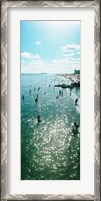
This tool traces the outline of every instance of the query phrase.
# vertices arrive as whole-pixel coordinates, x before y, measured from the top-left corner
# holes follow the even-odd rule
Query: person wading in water
[[[75,100],[75,105],[77,105],[78,99]]]
[[[41,121],[40,116],[40,115],[37,116],[38,126]]]

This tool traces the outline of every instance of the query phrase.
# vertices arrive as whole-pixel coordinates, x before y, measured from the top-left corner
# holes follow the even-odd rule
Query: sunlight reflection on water
[[[56,81],[56,77],[52,76],[44,75],[40,75],[35,77],[35,75],[22,75],[22,84],[21,93],[24,94],[25,101],[21,100],[21,109],[22,113],[21,120],[21,179],[25,180],[35,180],[44,179],[51,180],[49,179],[56,180],[63,180],[80,179],[80,133],[74,135],[71,131],[71,126],[72,122],[77,122],[80,126],[80,115],[74,103],[74,96],[70,96],[68,89],[63,91],[63,97],[56,98],[59,92],[59,89],[54,89],[54,83],[55,85],[54,78]],[[41,115],[41,121],[39,125],[37,123],[37,115]],[[42,86],[41,87],[40,91],[33,91],[34,87],[38,88],[38,86]],[[36,105],[35,100],[37,94],[39,95],[39,99]],[[31,89],[31,96],[29,93],[29,89]],[[51,88],[49,86],[51,78]]]

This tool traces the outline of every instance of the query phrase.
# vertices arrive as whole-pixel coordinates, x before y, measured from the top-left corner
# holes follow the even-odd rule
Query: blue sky
[[[72,73],[76,69],[80,69],[80,21],[21,21],[21,69],[21,73]]]

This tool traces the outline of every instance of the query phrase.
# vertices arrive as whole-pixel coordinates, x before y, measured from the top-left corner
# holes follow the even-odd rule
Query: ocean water
[[[60,88],[54,88],[55,84],[67,83],[68,81],[63,76],[46,74],[22,74],[21,77],[21,180],[80,180],[80,128],[76,134],[72,132],[71,125],[75,122],[80,126],[80,100],[78,106],[75,106],[75,98],[80,98],[80,89],[73,89],[71,93],[69,89],[63,89],[63,94],[59,96],[59,92]],[[40,115],[41,122],[38,124],[37,116]],[[34,102],[38,94],[38,103]],[[40,88],[38,91],[38,86]],[[24,96],[22,99],[22,95]],[[31,92],[28,91],[31,90]]]

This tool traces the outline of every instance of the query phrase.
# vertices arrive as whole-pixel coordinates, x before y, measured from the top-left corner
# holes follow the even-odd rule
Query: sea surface
[[[78,129],[78,132],[74,133],[71,128],[72,123],[77,123],[80,127],[80,89],[74,88],[70,95],[70,90],[68,89],[55,88],[54,85],[57,84],[68,83],[68,80],[64,76],[48,74],[22,74],[21,77],[21,180],[80,180],[80,129]],[[77,98],[79,99],[78,106],[75,106],[75,99]],[[37,115],[40,115],[41,122],[38,123]],[[34,102],[37,96],[38,94],[38,102]],[[62,94],[59,95],[59,90],[63,91]]]

